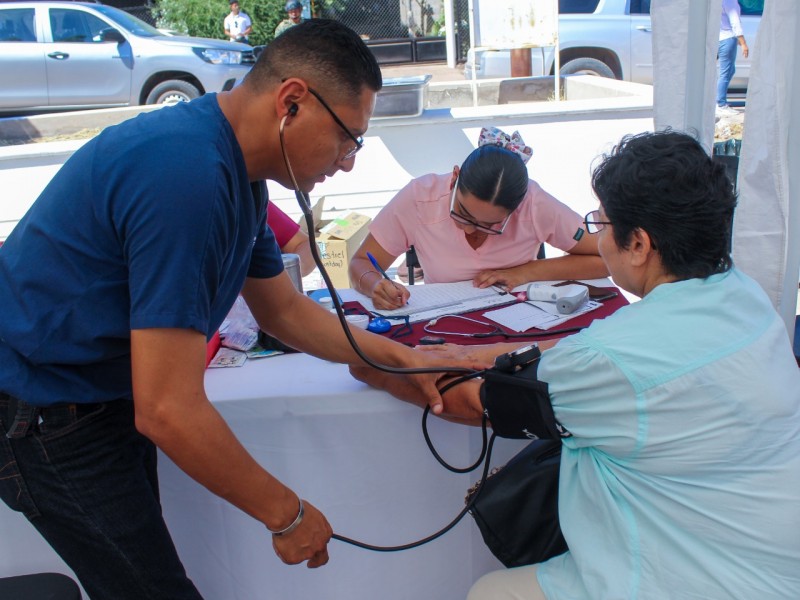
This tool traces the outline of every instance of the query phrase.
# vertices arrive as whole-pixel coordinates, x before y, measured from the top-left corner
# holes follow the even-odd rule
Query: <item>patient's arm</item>
[[[479,394],[481,379],[467,381],[455,386],[443,395],[444,409],[440,417],[453,422],[470,425],[481,425],[482,411]],[[413,386],[406,375],[391,374],[367,366],[350,366],[350,372],[355,378],[372,386],[383,390],[402,400],[424,408],[426,404],[425,400],[419,396],[418,387]],[[437,385],[440,389],[456,377],[448,376],[439,381]]]

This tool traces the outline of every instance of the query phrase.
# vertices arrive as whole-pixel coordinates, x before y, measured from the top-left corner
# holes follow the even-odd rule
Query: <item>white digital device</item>
[[[589,291],[586,286],[578,284],[573,284],[562,286],[554,286],[536,283],[531,283],[527,289],[527,300],[550,302],[555,303],[557,309],[560,314],[570,314],[576,311],[589,297]]]
[[[554,302],[558,299],[560,288],[549,285],[536,283],[532,283],[528,285],[527,292],[527,300],[536,301]]]

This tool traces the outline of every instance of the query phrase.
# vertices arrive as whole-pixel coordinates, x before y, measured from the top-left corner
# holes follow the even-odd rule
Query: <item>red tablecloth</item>
[[[601,301],[602,306],[592,311],[574,318],[548,331],[531,329],[522,336],[502,326],[496,325],[502,331],[515,334],[513,338],[506,338],[500,334],[489,337],[467,337],[455,335],[426,333],[423,328],[429,321],[411,324],[411,333],[397,337],[396,331],[406,326],[401,322],[382,335],[389,338],[394,334],[397,341],[410,345],[419,344],[420,338],[427,335],[444,338],[445,342],[466,345],[486,344],[509,341],[533,341],[559,338],[574,332],[572,328],[588,326],[594,319],[602,319],[629,303],[622,294],[618,293],[616,297]],[[491,329],[462,319],[453,319],[447,318],[432,329],[468,333],[482,333]],[[344,303],[345,310],[351,314],[368,314],[361,304],[353,301]],[[481,315],[489,309],[484,309],[462,314],[464,316],[495,324]],[[617,288],[602,288],[618,292]]]

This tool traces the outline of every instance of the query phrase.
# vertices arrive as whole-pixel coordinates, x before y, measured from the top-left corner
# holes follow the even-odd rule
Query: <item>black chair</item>
[[[412,244],[409,249],[406,253],[406,265],[408,269],[408,281],[409,285],[414,285],[415,281],[414,268],[421,268],[415,249]]]
[[[83,600],[80,589],[75,581],[66,575],[55,573],[38,573],[32,574],[0,578],[0,599],[5,600]]]

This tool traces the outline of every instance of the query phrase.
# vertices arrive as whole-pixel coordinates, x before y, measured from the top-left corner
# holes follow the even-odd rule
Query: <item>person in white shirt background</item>
[[[224,18],[224,31],[231,41],[248,43],[248,37],[252,30],[252,21],[248,15],[240,9],[239,1],[235,0],[229,0],[231,12]]]

